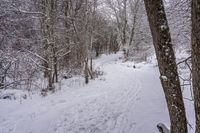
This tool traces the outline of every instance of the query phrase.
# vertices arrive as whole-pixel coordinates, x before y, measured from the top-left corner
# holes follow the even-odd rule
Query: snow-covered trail
[[[157,68],[150,65],[143,65],[133,68],[131,63],[122,63],[118,61],[119,55],[111,55],[109,56],[104,56],[96,61],[96,65],[101,67],[104,72],[103,76],[89,83],[89,85],[83,85],[79,79],[73,79],[74,84],[66,82],[63,86],[64,86],[63,90],[59,91],[44,98],[34,97],[28,100],[24,100],[21,104],[17,101],[0,101],[0,133],[148,133],[157,133],[156,124],[160,122],[168,123],[168,115],[163,92],[160,85],[158,72]],[[78,82],[79,86],[76,86]]]

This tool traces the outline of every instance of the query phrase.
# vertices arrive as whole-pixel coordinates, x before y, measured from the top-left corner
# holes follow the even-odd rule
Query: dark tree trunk
[[[200,133],[200,1],[198,0],[192,0],[192,79],[193,87],[195,108],[196,126],[196,133]]]
[[[88,57],[85,61],[85,71],[84,69],[85,75],[85,83],[88,84],[89,83],[89,79],[88,68]]]
[[[160,78],[165,95],[169,112],[171,125],[171,133],[187,133],[187,126],[186,117],[183,99],[177,69],[174,52],[172,47],[172,43],[170,33],[166,16],[163,1],[161,0],[144,0],[149,22],[152,35],[157,58],[160,72],[161,75]]]
[[[96,57],[99,57],[99,53],[100,52],[96,51]]]
[[[129,47],[132,43],[133,39],[135,35],[135,29],[137,21],[137,13],[139,9],[139,6],[140,0],[137,0],[135,4],[134,9],[135,11],[131,13],[134,13],[133,22],[131,30],[131,33],[129,41]]]
[[[93,69],[93,60],[91,56],[90,61],[90,70],[92,73]]]
[[[48,75],[49,73],[48,78],[48,88],[49,90],[53,90],[54,89],[53,86],[52,71],[53,70],[49,70],[49,71]]]
[[[54,65],[53,63],[54,67],[54,74],[53,78],[54,82],[56,82],[57,84],[58,80],[58,64],[56,52],[56,48],[54,46],[53,48],[53,54],[54,58],[53,56],[53,61]]]
[[[124,18],[123,22],[124,20],[123,32],[123,36],[122,45],[125,46],[127,42],[126,41],[126,36],[127,22],[127,0],[123,0],[123,4],[124,8],[123,11],[124,9],[123,13],[124,17],[123,20]]]
[[[0,76],[0,89],[3,89],[4,87],[4,82],[5,76]]]

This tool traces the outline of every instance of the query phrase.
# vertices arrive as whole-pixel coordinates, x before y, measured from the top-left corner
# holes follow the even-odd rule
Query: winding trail
[[[100,67],[104,72],[104,75],[86,85],[83,84],[82,78],[74,78],[63,83],[63,89],[44,98],[34,97],[31,99],[23,101],[21,104],[17,101],[0,101],[0,106],[5,108],[0,110],[0,133],[153,133],[157,132],[156,125],[157,123],[162,122],[168,123],[166,104],[162,90],[160,85],[158,72],[157,68],[152,65],[145,64],[139,65],[134,69],[132,63],[123,63],[117,59],[119,59],[120,55],[112,55],[108,56],[104,56],[101,58],[96,60],[96,66]]]

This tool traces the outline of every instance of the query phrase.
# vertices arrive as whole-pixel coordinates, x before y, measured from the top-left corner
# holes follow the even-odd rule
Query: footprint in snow
[[[59,100],[59,103],[65,103],[67,101],[65,100]]]

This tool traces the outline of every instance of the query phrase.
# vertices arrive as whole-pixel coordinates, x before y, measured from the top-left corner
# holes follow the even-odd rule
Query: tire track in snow
[[[62,133],[62,132],[73,133],[77,132],[86,133],[102,133],[106,132],[111,133],[109,132],[122,133],[127,133],[133,128],[136,123],[130,118],[134,116],[134,104],[140,99],[139,94],[141,90],[141,83],[136,79],[132,79],[125,81],[127,79],[126,76],[130,77],[130,71],[124,73],[125,67],[115,66],[115,70],[123,70],[119,74],[125,75],[120,79],[122,81],[119,84],[118,89],[113,92],[108,90],[108,93],[103,93],[97,97],[93,97],[84,101],[80,104],[74,106],[70,109],[66,109],[66,113],[55,121],[52,125],[53,129],[49,127],[49,132]],[[117,87],[117,83],[116,85],[113,87]],[[112,66],[113,69],[113,63]],[[109,88],[112,89],[114,88]]]
[[[98,79],[92,82],[86,86],[81,86],[80,89],[71,90],[65,94],[61,96],[49,96],[44,99],[41,99],[41,101],[36,100],[35,102],[42,102],[40,103],[31,103],[34,101],[31,101],[19,108],[19,110],[9,115],[3,125],[5,129],[3,133],[38,133],[71,133],[131,133],[136,123],[133,119],[136,113],[134,113],[135,105],[140,99],[141,88],[141,84],[138,79],[134,78],[134,71],[132,74],[132,69],[120,65],[116,60],[111,61],[107,60],[100,64],[106,73],[103,77],[107,80],[103,81],[98,81]],[[29,106],[30,103],[34,105]],[[24,113],[24,111],[27,107],[27,109]]]

